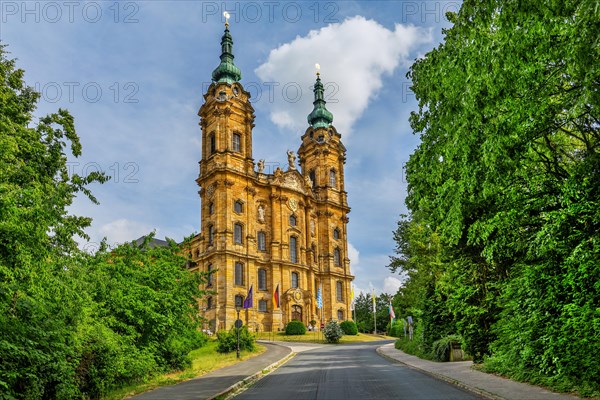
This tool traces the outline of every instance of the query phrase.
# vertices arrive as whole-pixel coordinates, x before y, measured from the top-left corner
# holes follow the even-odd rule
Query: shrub
[[[402,320],[398,320],[394,322],[389,331],[389,336],[398,337],[402,337],[404,333],[404,326]]]
[[[291,321],[286,325],[285,330],[286,335],[304,335],[306,332],[306,328],[302,322],[300,321]]]
[[[452,343],[462,343],[462,338],[457,335],[450,335],[438,340],[433,343],[432,356],[434,360],[444,362],[449,361],[450,355],[452,348]]]
[[[343,321],[340,325],[340,327],[345,335],[357,335],[358,333],[358,329],[356,323],[353,321],[346,320],[348,321]]]
[[[327,342],[330,343],[339,343],[340,339],[344,334],[339,324],[335,321],[330,321],[324,326],[323,333]]]
[[[237,335],[236,328],[232,327],[229,331],[221,331],[217,332],[217,337],[218,343],[217,348],[217,352],[222,353],[226,353],[236,351],[237,347]],[[255,348],[255,338],[248,330],[247,326],[244,326],[239,329],[239,334],[240,350],[244,350],[253,351]]]

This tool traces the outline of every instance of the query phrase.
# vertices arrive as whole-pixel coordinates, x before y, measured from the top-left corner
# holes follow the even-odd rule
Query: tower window
[[[258,311],[261,312],[267,312],[267,301],[265,300],[259,300],[258,305]]]
[[[312,170],[310,170],[309,175],[313,187],[316,187],[316,173],[314,169]]]
[[[335,170],[331,169],[329,175],[329,183],[330,187],[335,188],[336,186],[336,174]]]
[[[257,242],[258,250],[261,251],[266,251],[266,235],[265,233],[261,231],[262,232],[258,232],[257,237]]]
[[[261,290],[267,290],[267,274],[266,270],[261,268],[261,269],[258,270],[258,289]]]
[[[341,264],[341,260],[340,249],[336,247],[334,250],[334,265],[336,266],[340,266]]]
[[[214,227],[213,225],[209,225],[208,230],[208,241],[209,245],[213,245],[214,241]]]
[[[241,214],[243,211],[243,206],[242,202],[238,200],[234,204],[234,211],[239,214]]]
[[[338,318],[339,321],[343,321],[344,319],[344,314],[343,310],[338,310],[337,314]]]
[[[297,224],[297,220],[296,216],[292,214],[291,216],[290,214],[289,222],[290,226],[295,227]]]
[[[341,281],[337,281],[336,284],[336,297],[337,301],[343,301],[343,286]]]
[[[234,133],[233,136],[232,143],[233,141],[233,151],[240,152],[241,150],[241,137],[238,133]]]
[[[333,235],[334,239],[338,240],[340,237],[340,232],[338,228],[335,228],[333,231]]]
[[[299,286],[299,276],[297,272],[292,272],[291,275],[291,287],[294,288],[298,288]]]
[[[214,204],[215,203],[211,202],[208,207],[208,209],[209,215],[213,215],[214,213]]]
[[[213,282],[213,273],[212,275],[213,269],[212,264],[208,264],[207,269],[207,286],[212,286]]]
[[[235,272],[234,280],[234,284],[240,286],[244,285],[244,266],[241,262],[236,262],[235,265],[235,269],[234,274]]]
[[[212,297],[208,297],[207,300],[207,309],[209,309],[213,308],[213,301]]]
[[[290,258],[291,262],[296,263],[298,262],[297,245],[297,238],[293,236],[291,237],[290,238],[290,247],[289,245],[290,251]]]
[[[241,244],[243,243],[242,239],[243,235],[243,228],[241,224],[237,223],[234,226],[234,243],[237,244]]]
[[[214,133],[212,133],[209,138],[210,154],[214,154],[216,151],[216,138]]]

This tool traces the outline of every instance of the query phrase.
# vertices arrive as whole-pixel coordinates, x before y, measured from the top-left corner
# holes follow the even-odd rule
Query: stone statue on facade
[[[264,223],[265,217],[265,208],[263,205],[259,205],[257,210],[257,214],[258,220],[260,223]]]
[[[260,159],[257,164],[258,172],[260,174],[262,174],[264,170],[265,165],[265,161],[264,159]]]
[[[289,150],[287,152],[289,166],[289,170],[295,170],[296,168],[295,164],[296,156],[293,151]]]

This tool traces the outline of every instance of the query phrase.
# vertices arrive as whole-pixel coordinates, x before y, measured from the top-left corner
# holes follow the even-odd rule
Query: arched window
[[[241,295],[236,295],[235,298],[235,307],[243,307],[243,305],[244,297]]]
[[[209,138],[210,154],[214,154],[216,151],[216,138],[214,133],[211,133]]]
[[[336,266],[340,266],[341,264],[341,262],[340,249],[336,247],[334,250],[334,265]]]
[[[258,311],[261,312],[267,312],[267,301],[265,300],[259,300],[258,305]]]
[[[261,251],[266,251],[266,235],[264,232],[260,231],[257,235],[257,242],[258,250]]]
[[[209,215],[213,215],[214,213],[214,204],[215,203],[211,202],[208,207],[208,209]]]
[[[298,262],[297,245],[297,238],[293,236],[290,239],[289,247],[290,251],[290,258],[291,262],[296,263]]]
[[[344,319],[344,311],[340,309],[339,311],[338,309],[337,316],[339,321],[343,321]]]
[[[336,173],[334,169],[331,169],[329,175],[329,183],[330,187],[335,188],[336,186]]]
[[[243,286],[244,284],[244,265],[240,262],[236,262],[235,265],[235,269],[234,284],[239,286]]]
[[[317,260],[316,247],[314,243],[311,246],[312,255],[313,259],[313,263],[314,261],[316,264]]]
[[[261,290],[267,290],[267,274],[266,270],[261,268],[262,269],[258,269],[258,289]]]
[[[237,244],[242,244],[243,242],[242,238],[243,236],[243,228],[241,224],[237,223],[235,224],[234,225],[234,243]]]
[[[292,272],[291,275],[291,287],[294,288],[298,288],[299,286],[299,274],[296,272]]]
[[[207,286],[212,286],[213,282],[213,268],[212,264],[208,264],[207,269]]]
[[[312,183],[313,188],[316,187],[317,184],[316,179],[316,173],[314,169],[312,169],[311,171],[310,169],[309,176]]]
[[[214,239],[214,227],[213,225],[209,225],[208,230],[208,241],[209,245],[213,245]]]
[[[340,237],[340,232],[338,228],[335,228],[333,231],[333,235],[334,239],[338,240]]]
[[[241,214],[243,211],[243,203],[239,200],[237,200],[234,204],[234,211],[239,214]]]
[[[234,133],[233,136],[232,140],[233,146],[233,151],[238,152],[242,151],[241,150],[241,137],[238,133]]]
[[[290,226],[295,227],[297,224],[297,220],[296,216],[292,214],[289,218],[289,222]]]
[[[343,286],[341,281],[337,281],[336,284],[336,297],[337,301],[343,301]]]
[[[213,301],[212,297],[208,297],[207,300],[207,309],[209,309],[213,308]]]

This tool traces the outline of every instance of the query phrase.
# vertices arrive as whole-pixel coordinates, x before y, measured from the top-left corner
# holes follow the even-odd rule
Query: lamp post
[[[239,325],[240,319],[239,315],[240,315],[241,306],[237,304],[236,305],[237,319],[235,323],[237,338],[237,346],[236,351],[237,359],[241,358],[240,357],[240,348]]]

